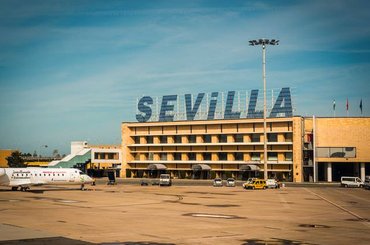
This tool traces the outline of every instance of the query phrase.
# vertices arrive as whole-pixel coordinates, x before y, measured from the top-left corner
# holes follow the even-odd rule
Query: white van
[[[159,185],[162,186],[171,186],[172,184],[171,178],[169,174],[161,174],[160,176]]]
[[[267,179],[266,182],[267,188],[272,188],[276,189],[279,188],[279,183],[274,179]]]
[[[361,187],[365,184],[364,183],[360,178],[356,177],[352,177],[342,176],[341,179],[341,186],[344,187]]]

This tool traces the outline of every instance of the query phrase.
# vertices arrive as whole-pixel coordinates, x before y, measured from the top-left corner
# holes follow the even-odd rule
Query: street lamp
[[[264,179],[268,179],[267,164],[267,143],[266,122],[266,73],[265,69],[266,63],[266,55],[265,53],[266,45],[279,45],[279,40],[275,39],[269,39],[261,38],[263,39],[254,40],[250,40],[248,45],[253,46],[262,45],[262,55],[263,61],[262,59],[263,71],[263,82],[264,100],[263,117],[263,121],[264,127],[263,125],[264,137]]]

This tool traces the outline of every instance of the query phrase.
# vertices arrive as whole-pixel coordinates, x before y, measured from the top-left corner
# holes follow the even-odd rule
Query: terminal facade
[[[263,159],[267,157],[267,169],[269,178],[275,178],[281,181],[303,182],[332,181],[339,181],[341,176],[358,176],[364,179],[365,175],[370,175],[370,118],[366,117],[324,118],[311,118],[296,116],[279,118],[267,118],[267,156],[264,156],[263,119],[257,118],[180,121],[148,122],[122,122],[122,153],[121,176],[129,178],[157,177],[162,173],[169,173],[173,178],[210,179],[217,177],[244,180],[250,177],[263,177]]]

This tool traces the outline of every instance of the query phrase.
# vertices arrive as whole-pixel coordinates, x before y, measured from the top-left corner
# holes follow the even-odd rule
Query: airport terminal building
[[[212,92],[208,94],[200,93],[196,96],[188,94],[184,96],[172,95],[159,98],[145,96],[137,101],[137,122],[122,122],[121,127],[121,145],[90,145],[85,141],[71,142],[71,153],[62,159],[49,162],[48,167],[58,167],[79,168],[95,177],[106,176],[108,172],[115,172],[117,177],[130,178],[157,178],[162,173],[169,173],[173,178],[192,179],[234,178],[238,180],[245,180],[251,177],[264,177],[265,158],[267,160],[267,176],[282,181],[298,182],[339,181],[341,176],[357,176],[363,179],[370,174],[370,117],[305,117],[293,115],[293,107],[289,88],[284,88],[279,91],[271,92],[270,105],[267,109],[266,128],[264,128],[263,112],[257,90],[240,92],[232,91],[225,93]],[[0,150],[0,164],[6,166],[6,157],[11,155],[12,150]],[[267,154],[264,154],[265,130]]]
[[[141,117],[149,112],[148,107],[142,107],[137,117],[139,122],[122,122],[122,155],[121,176],[132,178],[158,177],[160,173],[170,173],[173,178],[204,179],[210,179],[218,177],[225,179],[230,177],[240,180],[244,180],[250,177],[263,177],[264,169],[264,158],[267,157],[267,169],[269,178],[276,178],[282,181],[303,182],[330,181],[339,181],[341,176],[358,176],[364,179],[365,175],[370,175],[370,117],[349,117],[323,118],[293,116],[291,112],[290,96],[284,98],[286,91],[282,89],[266,121],[267,149],[267,156],[264,156],[264,133],[263,120],[253,106],[253,90],[250,94],[249,106],[246,110],[244,119],[239,107],[235,110],[226,107],[233,107],[233,99],[232,93],[228,93],[225,106],[222,113],[222,118],[216,118],[212,107],[212,100],[207,98],[208,110],[208,117],[202,120],[195,119],[194,114],[201,108],[200,95],[190,101],[186,107],[189,112],[186,116],[192,120],[176,120],[176,113],[172,111],[178,102],[176,97],[163,97],[157,120],[146,120]],[[275,110],[276,114],[285,116],[272,116]]]

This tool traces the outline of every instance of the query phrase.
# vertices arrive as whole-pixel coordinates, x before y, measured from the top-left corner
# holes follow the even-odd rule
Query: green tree
[[[16,151],[12,153],[11,156],[7,157],[6,159],[8,162],[8,166],[13,168],[17,168],[26,167],[25,163],[24,165],[24,160],[22,159],[21,154],[19,151]]]

